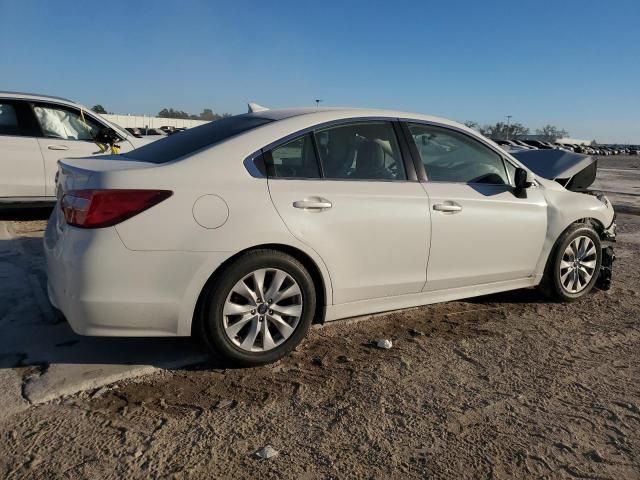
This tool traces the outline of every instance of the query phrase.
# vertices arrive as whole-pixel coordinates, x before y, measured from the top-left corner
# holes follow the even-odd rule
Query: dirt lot
[[[425,478],[640,478],[640,279],[638,275],[640,252],[640,216],[619,214],[619,235],[613,287],[609,292],[595,291],[585,300],[572,304],[549,304],[533,289],[414,309],[357,322],[342,322],[314,330],[297,351],[274,366],[252,369],[233,369],[217,363],[178,370],[172,370],[31,407],[0,422],[0,478]],[[601,161],[608,168],[638,168],[640,159]],[[272,445],[280,454],[269,460],[258,459],[254,452],[265,445]],[[369,344],[373,338],[392,338],[394,348],[380,351]]]

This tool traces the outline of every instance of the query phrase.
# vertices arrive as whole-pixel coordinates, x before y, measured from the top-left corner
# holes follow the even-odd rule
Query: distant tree
[[[92,106],[91,110],[99,114],[106,114],[108,113],[106,109],[100,104],[99,104]]]
[[[199,119],[202,120],[211,121],[215,120],[219,118],[219,116],[214,113],[212,109],[208,108],[205,108],[199,116]]]
[[[481,126],[478,122],[472,121],[466,121],[465,120],[464,125],[478,132],[483,135],[486,135],[486,126]]]
[[[569,135],[569,134],[566,130],[558,128],[552,125],[548,124],[539,129],[536,130],[536,135],[540,135],[543,141],[548,141],[552,142],[559,138],[565,137]]]
[[[220,114],[214,113],[212,109],[208,108],[204,108],[202,113],[197,116],[192,116],[192,118],[200,120],[211,121],[217,120],[222,118],[226,118],[232,116],[231,114],[227,113]]]
[[[507,124],[503,122],[498,122],[493,125],[486,125],[478,130],[484,135],[496,139],[512,139],[522,135],[526,135],[529,133],[529,129],[520,123]]]
[[[231,116],[231,114],[225,113],[220,115],[215,113],[211,108],[205,108],[199,115],[189,114],[189,113],[171,108],[163,108],[156,116],[165,118],[188,119],[209,121],[212,121]]]
[[[202,120],[209,121],[218,120],[222,118],[230,117],[232,115],[229,113],[224,113],[220,115],[214,112],[211,108],[207,108],[203,109],[199,115],[192,115],[188,113],[181,110],[175,110],[172,108],[164,108],[158,112],[158,117],[169,118],[179,118],[191,120]]]
[[[172,109],[174,108],[164,108],[156,115],[159,117],[165,118],[188,119],[192,117],[189,114],[183,111]]]

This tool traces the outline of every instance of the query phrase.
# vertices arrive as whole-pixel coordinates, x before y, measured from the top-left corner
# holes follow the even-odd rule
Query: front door
[[[547,222],[547,204],[541,191],[535,187],[527,189],[525,198],[517,198],[511,181],[516,167],[497,152],[478,140],[464,133],[442,127],[425,124],[409,124],[409,133],[426,171],[427,181],[423,184],[429,197],[432,225],[431,246],[425,291],[429,291],[499,282],[526,278],[533,274],[545,241]]]
[[[334,304],[421,292],[426,279],[430,227],[428,199],[419,181],[407,181],[406,170],[392,124],[378,121],[335,126],[304,135],[266,153],[269,190],[276,209],[293,235],[316,251],[327,265],[331,278]]]
[[[84,157],[102,153],[93,139],[100,129],[105,127],[85,112],[81,112],[74,108],[51,103],[35,103],[32,107],[42,132],[42,137],[38,139],[39,144],[44,160],[44,183],[46,196],[55,196],[55,176],[58,169],[57,164],[58,160],[65,158],[78,157]]]

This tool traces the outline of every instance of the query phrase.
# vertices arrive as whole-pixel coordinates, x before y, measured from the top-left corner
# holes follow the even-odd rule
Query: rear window
[[[172,135],[139,148],[125,154],[127,158],[158,164],[170,162],[206,147],[211,146],[234,136],[271,122],[273,120],[247,115],[246,114],[220,119],[182,132],[176,135]]]

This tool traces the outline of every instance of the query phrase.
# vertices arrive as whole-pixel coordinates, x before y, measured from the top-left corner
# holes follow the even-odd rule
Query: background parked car
[[[57,170],[57,163],[61,158],[95,155],[103,153],[95,142],[96,135],[106,130],[113,132],[122,153],[143,145],[149,142],[135,136],[119,126],[108,121],[89,109],[70,100],[50,96],[11,92],[0,92],[0,157],[2,161],[2,170],[0,176],[0,204],[28,204],[55,201],[55,177]]]
[[[526,143],[523,141],[518,139],[514,139],[513,142],[517,145],[521,146],[527,149],[537,149],[537,147],[535,147]]]
[[[138,138],[140,138],[144,135],[143,134],[140,128],[128,127],[124,129],[134,136]]]
[[[538,140],[534,140],[524,139],[521,141],[528,145],[540,149],[554,149],[554,147],[544,142]]]
[[[142,128],[141,131],[143,136],[160,136],[162,137],[167,136],[166,132],[159,128]]]

